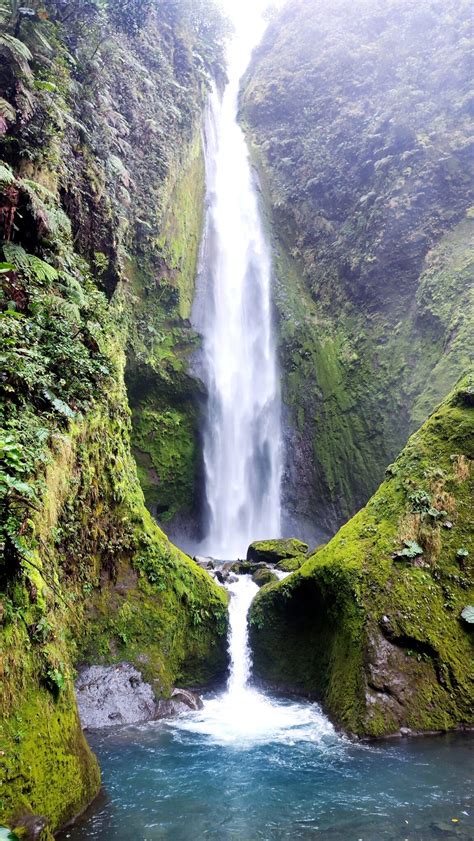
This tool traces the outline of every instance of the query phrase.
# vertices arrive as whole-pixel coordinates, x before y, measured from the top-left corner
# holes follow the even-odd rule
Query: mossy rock
[[[280,539],[261,541],[257,541],[251,544],[247,551],[247,561],[254,562],[263,562],[276,564],[283,560],[302,556],[308,552],[308,545],[297,539],[292,538],[290,539]]]
[[[308,558],[308,555],[300,555],[298,556],[284,559],[277,564],[276,563],[276,568],[281,571],[288,572],[293,572],[299,569],[305,562]]]
[[[414,731],[444,730],[474,724],[473,640],[467,623],[461,620],[462,611],[474,596],[472,552],[459,554],[460,547],[473,546],[473,529],[470,511],[473,489],[474,435],[474,410],[458,398],[473,381],[466,377],[409,441],[375,495],[325,546],[319,548],[290,578],[261,590],[250,610],[250,630],[255,674],[277,685],[310,694],[321,701],[334,721],[350,732],[362,736],[381,736],[398,732],[402,726]],[[399,565],[397,555],[410,540],[423,551]],[[420,510],[420,500],[426,500],[425,510]]]
[[[278,578],[274,572],[267,567],[256,570],[252,576],[252,581],[260,587],[264,586],[264,585],[278,581]]]

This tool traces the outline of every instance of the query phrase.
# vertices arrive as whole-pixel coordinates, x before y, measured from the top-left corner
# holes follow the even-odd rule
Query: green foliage
[[[50,666],[46,672],[45,679],[48,686],[52,692],[56,694],[63,690],[66,682],[65,677],[63,673],[59,668]]]
[[[423,555],[423,548],[415,541],[408,540],[404,542],[404,548],[396,553],[396,558],[406,558],[413,559],[422,555]]]
[[[414,512],[426,513],[429,512],[431,505],[431,500],[430,496],[426,491],[417,489],[411,492],[408,496],[409,501]]]

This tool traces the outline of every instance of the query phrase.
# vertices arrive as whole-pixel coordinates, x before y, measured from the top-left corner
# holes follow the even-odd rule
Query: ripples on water
[[[473,738],[467,734],[370,744],[354,744],[336,734],[316,705],[266,698],[267,712],[273,708],[266,736],[251,737],[252,721],[241,738],[226,732],[226,721],[219,721],[219,697],[209,699],[206,714],[195,713],[171,723],[155,723],[94,736],[90,742],[100,758],[103,774],[104,794],[83,822],[60,836],[71,841],[198,841],[205,838],[220,841],[279,841],[321,839],[332,841],[376,841],[380,839],[422,841],[443,838],[474,839],[474,827],[470,799],[473,789]],[[217,729],[209,725],[214,719]]]

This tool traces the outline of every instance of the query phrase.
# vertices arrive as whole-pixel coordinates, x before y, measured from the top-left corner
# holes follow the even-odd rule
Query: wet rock
[[[188,690],[175,688],[170,698],[160,700],[157,706],[157,718],[164,718],[173,717],[192,710],[198,710],[203,708],[203,703],[201,698],[196,694]]]
[[[289,558],[284,559],[276,565],[276,569],[283,572],[293,572],[299,569],[307,559],[307,556],[301,554],[300,556]]]
[[[27,815],[23,815],[17,819],[15,827],[15,833],[25,841],[47,841],[47,839],[52,837],[48,831],[48,820],[43,816],[28,814]]]
[[[213,558],[204,556],[194,556],[193,559],[195,563],[203,569],[208,570],[213,570],[215,567],[215,561]]]
[[[252,580],[260,587],[272,582],[279,581],[277,576],[269,567],[265,567],[257,570],[252,576]]]
[[[252,543],[247,550],[247,562],[263,562],[276,564],[286,559],[307,555],[309,548],[307,544],[294,538],[286,539],[259,541]]]
[[[115,666],[92,666],[83,670],[76,681],[76,691],[79,713],[83,729],[98,729],[120,725],[141,723],[154,719],[157,713],[157,705],[152,687],[144,681],[140,672],[130,664],[123,663]]]

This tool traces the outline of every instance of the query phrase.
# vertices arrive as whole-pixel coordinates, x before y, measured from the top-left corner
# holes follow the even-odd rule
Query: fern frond
[[[6,260],[12,264],[17,269],[33,276],[35,280],[41,284],[45,282],[49,284],[57,280],[58,276],[57,270],[52,266],[38,257],[27,253],[22,247],[12,243],[4,243],[3,249]]]
[[[15,177],[12,170],[9,165],[2,161],[0,161],[0,184],[3,186],[7,186],[15,182]]]
[[[52,52],[52,48],[53,49],[51,45],[42,33],[36,28],[34,30],[34,35],[37,40],[47,51]]]
[[[81,318],[79,309],[77,305],[54,294],[49,294],[47,295],[43,295],[41,302],[45,309],[52,315],[64,318],[68,321],[74,324],[81,324]]]
[[[18,39],[8,33],[3,33],[0,37],[0,49],[3,47],[9,51],[14,59],[20,63],[32,61],[33,57],[31,52],[25,43]]]

